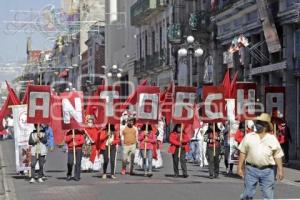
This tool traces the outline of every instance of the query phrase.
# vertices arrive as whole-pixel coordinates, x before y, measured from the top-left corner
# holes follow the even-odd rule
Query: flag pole
[[[213,146],[213,154],[215,158],[216,155],[216,146],[215,142],[216,144],[215,137],[215,121],[213,124],[213,143],[214,141]]]
[[[111,135],[110,122],[108,125],[108,160],[110,160],[111,156],[110,149],[111,151],[110,138],[111,140]]]
[[[182,148],[181,144],[183,136],[183,131],[184,125],[185,124],[181,123],[181,127],[180,138],[180,144],[178,153],[178,157],[180,160],[181,152],[181,148]]]
[[[146,150],[147,145],[146,144],[146,140],[148,137],[148,123],[146,123],[146,129],[145,134],[144,147],[144,159],[146,159],[147,149]]]
[[[76,130],[72,129],[72,133],[73,143],[73,165],[76,165],[76,155],[75,140],[75,131]]]

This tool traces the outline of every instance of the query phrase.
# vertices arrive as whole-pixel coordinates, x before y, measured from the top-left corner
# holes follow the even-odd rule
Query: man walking
[[[126,174],[126,167],[128,161],[130,164],[130,175],[133,175],[134,160],[135,152],[137,147],[138,135],[138,129],[133,125],[134,121],[134,119],[133,118],[129,118],[127,124],[127,125],[121,133],[121,139],[123,147],[123,154],[122,169],[121,174],[124,175]]]
[[[32,154],[31,161],[31,176],[30,183],[35,183],[35,167],[37,163],[38,161],[39,163],[38,178],[38,182],[40,183],[44,182],[42,178],[43,176],[43,170],[47,152],[47,148],[46,146],[47,142],[47,138],[44,131],[41,127],[40,125],[35,124],[35,130],[30,134],[29,141],[29,145],[31,145],[31,156]]]
[[[213,130],[213,124],[209,124],[209,127],[204,136],[204,141],[207,142],[208,147],[207,150],[208,159],[209,165],[209,178],[211,179],[220,177],[219,176],[219,162],[220,162],[219,158],[220,154],[221,142],[223,141],[223,137],[220,130],[218,128],[217,124],[215,124],[215,130]]]
[[[262,193],[263,199],[274,199],[274,194],[275,174],[274,170],[275,164],[277,167],[277,179],[282,181],[283,177],[283,171],[282,162],[283,152],[277,139],[275,135],[271,134],[272,129],[271,116],[263,112],[259,117],[256,118],[255,123],[256,132],[250,133],[245,136],[239,147],[240,153],[238,168],[238,173],[244,180],[244,190],[241,195],[241,199],[253,199],[255,195],[257,182],[260,184]]]

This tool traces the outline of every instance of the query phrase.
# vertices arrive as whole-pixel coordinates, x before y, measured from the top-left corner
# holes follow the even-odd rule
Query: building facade
[[[292,136],[295,142],[291,145],[291,156],[298,159],[300,157],[299,144],[299,81],[297,70],[299,49],[297,45],[299,38],[298,32],[299,28],[297,24],[299,21],[299,5],[297,0],[281,0],[277,1],[253,0],[241,1],[220,1],[214,10],[212,19],[216,27],[216,46],[219,52],[212,58],[217,62],[222,64],[218,66],[226,70],[228,66],[232,72],[236,71],[240,74],[238,77],[239,81],[251,81],[256,82],[258,87],[257,94],[257,100],[264,103],[264,94],[265,86],[285,86],[286,90],[285,117],[291,130]],[[248,46],[234,50],[235,46],[240,40],[240,36],[247,39]],[[229,51],[231,54],[231,60],[225,56]]]

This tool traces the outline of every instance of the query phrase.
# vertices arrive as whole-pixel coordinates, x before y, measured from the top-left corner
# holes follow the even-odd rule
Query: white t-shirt
[[[284,154],[279,143],[277,139],[274,135],[268,133],[261,139],[259,135],[259,134],[252,132],[254,133],[248,133],[244,138],[239,146],[239,149],[242,153],[246,154],[246,162],[247,162],[253,165],[259,166],[259,167],[271,165],[275,165],[275,158],[280,158],[284,156]]]

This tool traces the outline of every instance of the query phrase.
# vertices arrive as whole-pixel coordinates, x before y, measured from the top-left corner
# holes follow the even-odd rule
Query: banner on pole
[[[179,124],[183,123],[188,124],[193,124],[194,118],[195,112],[194,114],[195,108],[194,110],[195,105],[196,95],[196,90],[198,90],[194,87],[175,86],[174,97],[174,101],[172,115],[172,120],[174,124]]]
[[[97,123],[101,124],[105,124],[109,123],[113,124],[120,123],[120,118],[122,113],[120,106],[121,108],[120,89],[121,91],[120,86],[108,86],[102,85],[98,87],[98,91],[97,92],[99,96],[98,98],[99,98],[98,112],[100,111],[101,114],[98,113],[97,119]]]
[[[62,127],[64,130],[77,129],[78,129],[82,128],[83,124],[83,93],[81,92],[76,91],[72,92],[69,92],[61,93],[62,109]]]
[[[28,143],[30,134],[34,129],[34,125],[32,124],[28,124],[27,121],[27,105],[21,105],[17,106],[13,106],[12,108],[14,123],[14,129],[15,147],[16,169],[17,172],[30,170],[31,152],[31,151],[30,147]]]
[[[51,91],[50,86],[29,85],[28,88],[29,100],[27,117],[27,121],[28,123],[39,124],[49,124],[51,120],[50,114],[51,96]]]
[[[237,83],[236,84],[236,91],[234,91],[234,96],[236,100],[235,111],[237,120],[243,121],[247,119],[255,117],[256,111],[255,113],[256,93],[256,83],[246,82],[239,82]]]
[[[208,123],[222,122],[226,121],[227,114],[225,110],[224,88],[223,86],[222,86],[204,86],[203,91],[202,113],[202,121]]]
[[[137,118],[137,122],[140,123],[150,123],[148,124],[158,123],[159,113],[159,101],[160,91],[159,87],[153,86],[138,86],[137,91]]]
[[[280,113],[284,116],[285,116],[285,87],[280,87],[268,86],[266,87],[265,88],[265,111],[274,117],[281,117],[277,115]]]

